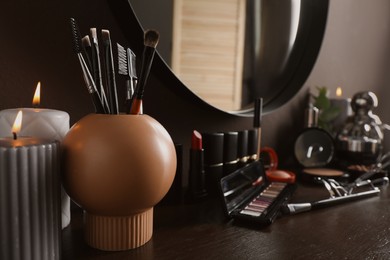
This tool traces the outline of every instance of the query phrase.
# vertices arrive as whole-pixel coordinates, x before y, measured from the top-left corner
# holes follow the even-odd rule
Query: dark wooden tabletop
[[[82,211],[77,208],[73,208],[71,225],[64,230],[62,236],[62,259],[390,259],[390,193],[387,187],[382,187],[380,195],[344,204],[289,216],[281,216],[272,225],[265,227],[241,225],[225,218],[219,201],[210,199],[200,203],[188,203],[156,205],[154,216],[154,232],[151,240],[140,248],[118,252],[106,252],[91,248],[83,241]],[[323,187],[299,184],[292,201],[297,202],[305,202],[328,197]]]

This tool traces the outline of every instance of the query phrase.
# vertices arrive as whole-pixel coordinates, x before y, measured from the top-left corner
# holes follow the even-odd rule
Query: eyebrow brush
[[[91,55],[92,71],[92,75],[94,79],[96,86],[98,92],[101,98],[101,100],[104,106],[107,113],[108,115],[110,112],[110,108],[109,108],[107,99],[103,85],[102,78],[101,64],[100,57],[99,44],[97,34],[97,29],[95,28],[90,28],[90,32],[92,40],[91,47]]]
[[[159,39],[159,33],[154,30],[147,30],[144,35],[144,49],[142,58],[142,62],[140,75],[135,92],[132,98],[130,108],[130,114],[141,114],[142,102],[143,96],[146,83],[151,67],[153,60],[155,52]]]
[[[128,107],[126,111],[130,111],[130,103],[131,99],[133,96],[135,87],[137,84],[136,62],[136,56],[134,52],[129,48],[127,49],[128,69],[128,73],[130,77],[130,93],[129,98],[130,98],[128,102]],[[142,114],[142,105],[140,109],[141,111]]]
[[[87,65],[81,52],[82,51],[80,35],[76,22],[74,18],[70,18],[70,22],[72,34],[73,44],[74,50],[77,55],[82,69],[84,80],[86,84],[88,91],[91,96],[93,103],[95,107],[96,113],[100,113],[104,114],[106,112],[103,106],[98,92],[97,92],[95,83],[92,77]]]
[[[128,57],[128,53],[123,46],[122,46],[118,43],[117,42],[118,58],[118,74],[126,77],[126,82],[125,80],[126,86],[126,94],[125,107],[125,111],[129,111],[130,107],[130,103],[134,90],[133,86],[133,82],[130,75],[129,63],[127,62],[129,61]]]
[[[115,76],[114,63],[113,58],[112,47],[109,30],[104,30],[104,29],[100,32],[102,33],[102,37],[104,50],[104,59],[103,59],[105,67],[106,74],[107,92],[108,98],[111,114],[119,114],[118,101],[116,86]]]

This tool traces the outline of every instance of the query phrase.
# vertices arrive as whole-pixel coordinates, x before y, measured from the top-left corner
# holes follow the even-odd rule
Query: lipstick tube
[[[227,132],[225,133],[224,133],[223,154],[223,176],[225,176],[231,173],[237,169],[238,163],[237,147],[238,141],[238,132]]]
[[[202,135],[198,131],[194,130],[192,134],[192,139],[190,151],[189,180],[188,199],[191,201],[196,201],[201,199],[207,196],[206,188],[205,183],[204,158],[204,151],[202,143]]]
[[[238,132],[238,133],[237,154],[239,162],[238,163],[238,168],[240,168],[244,166],[248,163],[249,158],[248,153],[248,130],[243,130]]]
[[[206,189],[209,195],[214,196],[218,195],[220,181],[223,175],[223,156],[224,134],[222,133],[202,133],[203,138],[204,156],[205,175]]]

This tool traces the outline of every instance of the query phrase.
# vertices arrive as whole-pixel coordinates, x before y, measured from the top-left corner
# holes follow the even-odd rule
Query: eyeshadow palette
[[[256,161],[222,178],[220,184],[223,203],[226,213],[230,217],[240,220],[251,221],[266,225],[272,223],[278,215],[282,204],[289,200],[295,189],[295,185],[293,184],[281,182],[272,182],[267,179],[263,165],[260,161]]]

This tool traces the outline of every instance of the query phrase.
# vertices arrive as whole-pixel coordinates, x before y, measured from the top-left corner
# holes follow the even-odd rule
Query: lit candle
[[[38,137],[61,141],[62,141],[69,129],[69,114],[63,111],[39,108],[40,102],[41,83],[38,82],[33,100],[33,108],[28,108],[8,109],[0,111],[0,137],[7,137],[11,131],[13,121],[15,118],[19,110],[23,111],[23,129],[21,129],[20,135],[25,136]],[[62,228],[64,228],[70,224],[70,198],[62,188],[61,194],[62,208]]]
[[[20,132],[22,117],[21,110],[7,138],[0,138],[0,239],[1,243],[0,252],[0,259],[60,259],[60,253],[60,194],[59,159],[60,147],[57,141],[40,138],[28,137],[21,137]]]
[[[342,98],[342,89],[341,87],[337,87],[336,92],[336,98],[331,98],[330,101],[332,106],[337,107],[338,107],[340,111],[338,115],[332,122],[334,129],[337,132],[342,129],[342,128],[345,124],[348,118],[348,117],[352,115],[352,110],[350,105],[351,99],[349,98]]]

